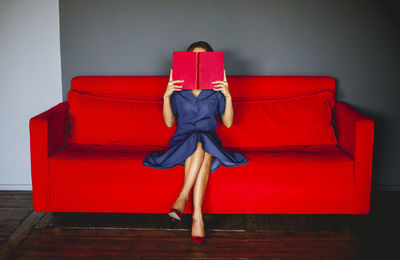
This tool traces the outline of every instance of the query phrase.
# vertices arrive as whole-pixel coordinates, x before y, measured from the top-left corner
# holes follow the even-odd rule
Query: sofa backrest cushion
[[[225,147],[261,147],[293,145],[336,144],[336,139],[331,123],[331,113],[335,103],[335,79],[328,76],[227,76],[235,113],[233,127],[227,128],[218,121],[216,130]],[[171,129],[164,125],[162,112],[163,96],[170,76],[77,76],[72,79],[69,99],[72,120],[71,124],[73,128],[68,140],[72,142],[108,144],[141,145],[155,145],[166,146],[176,129],[176,123]],[[99,116],[99,108],[105,114]]]
[[[217,133],[221,138],[224,147],[244,147],[248,148],[253,147],[260,147],[302,145],[329,144],[336,145],[337,141],[332,124],[332,111],[334,104],[334,97],[332,91],[320,91],[322,92],[285,98],[271,99],[245,100],[233,102],[234,112],[234,120],[233,125],[229,128],[222,126],[217,128]]]
[[[163,120],[163,103],[158,100],[135,99],[127,98],[107,97],[73,91],[69,91],[68,95],[71,130],[66,140],[67,143],[89,144],[110,145],[130,145],[139,146],[150,145],[168,147],[168,143],[176,129],[176,123],[169,129],[165,124]]]
[[[227,79],[231,95],[233,101],[242,100],[248,100],[272,98],[280,98],[303,95],[318,92],[324,90],[329,90],[335,93],[335,79],[327,76],[251,76],[227,75]],[[164,93],[168,84],[169,76],[77,76],[71,79],[71,90],[73,90],[105,96],[112,96],[130,98],[154,99],[162,101]]]

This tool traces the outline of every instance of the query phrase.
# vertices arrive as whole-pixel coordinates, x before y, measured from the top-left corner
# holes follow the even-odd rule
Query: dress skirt
[[[156,151],[145,157],[142,164],[149,167],[160,169],[167,169],[179,165],[184,167],[185,159],[192,155],[196,151],[197,143],[201,142],[204,151],[212,155],[212,159],[210,173],[215,171],[222,165],[229,167],[242,165],[247,163],[248,159],[241,154],[236,152],[227,150],[222,147],[222,143],[217,134],[210,131],[194,131],[189,134],[180,136],[170,140],[170,147],[168,150]]]
[[[212,155],[212,160],[210,172],[213,172],[222,165],[229,167],[242,165],[247,163],[248,159],[240,153],[223,149],[222,142],[215,131],[217,124],[216,118],[218,115],[220,119],[225,110],[225,106],[226,102],[225,97],[221,92],[211,89],[203,89],[196,98],[191,91],[187,89],[183,89],[179,91],[174,91],[170,98],[171,110],[175,116],[178,127],[176,131],[169,141],[169,150],[156,151],[151,153],[144,158],[142,165],[158,169],[167,169],[178,165],[184,166],[185,160],[195,152],[197,147],[197,143],[201,142],[203,150]]]

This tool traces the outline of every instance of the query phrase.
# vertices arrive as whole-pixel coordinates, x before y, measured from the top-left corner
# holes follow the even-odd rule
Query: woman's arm
[[[175,116],[172,111],[171,107],[170,96],[168,96],[164,95],[163,110],[163,115],[164,121],[167,126],[168,127],[172,127],[175,121]]]
[[[234,112],[232,101],[232,99],[230,95],[226,96],[225,97],[225,107],[224,114],[221,115],[221,117],[225,126],[229,129],[232,125],[233,124]]]
[[[224,114],[220,115],[224,125],[228,128],[229,128],[233,125],[234,112],[231,95],[229,89],[229,87],[226,76],[225,69],[224,70],[224,80],[222,81],[215,81],[211,83],[217,83],[220,85],[214,85],[214,87],[221,87],[219,88],[214,88],[214,91],[220,91],[223,95],[225,99],[225,107]]]
[[[174,91],[181,91],[183,86],[178,86],[173,84],[176,83],[184,82],[184,80],[173,80],[172,75],[173,71],[171,68],[170,73],[170,75],[168,84],[166,90],[164,94],[163,103],[163,115],[164,121],[167,126],[168,127],[172,127],[175,121],[175,116],[172,110],[171,106],[171,102],[170,98]]]

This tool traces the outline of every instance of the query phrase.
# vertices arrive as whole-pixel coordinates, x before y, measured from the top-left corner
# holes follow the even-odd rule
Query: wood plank
[[[29,214],[32,210],[33,209],[25,208],[10,208],[8,209],[4,209],[0,210],[0,217],[12,217],[10,216],[18,217],[22,218]]]
[[[6,241],[4,241],[0,247],[0,259],[7,259],[7,258],[19,244],[28,234],[31,230],[32,226],[36,224],[44,214],[45,213],[39,212],[34,212],[33,210],[16,229],[9,237]]]
[[[79,259],[90,258],[94,256],[124,259],[131,257],[145,257],[149,258],[172,257],[178,258],[182,257],[201,258],[261,258],[268,259],[273,257],[287,259],[356,259],[365,248],[365,244],[347,232],[223,232],[211,231],[206,233],[206,241],[201,245],[194,244],[191,240],[189,231],[161,231],[114,229],[99,229],[44,228],[40,229],[33,229],[31,234],[19,247],[9,259],[23,259],[27,257],[35,259],[44,259],[59,256],[61,251],[64,259],[74,258]]]
[[[184,214],[183,222],[171,222],[168,214],[82,213],[37,213],[35,218],[28,199],[32,192],[13,192],[0,192],[0,199],[6,207],[0,209],[0,241],[7,241],[0,246],[0,259],[7,259],[37,259],[72,258],[76,259],[105,258],[125,259],[138,258],[247,258],[282,259],[400,259],[396,238],[400,231],[400,217],[399,208],[392,205],[398,205],[400,193],[375,193],[374,204],[369,215],[344,215],[338,214],[324,215],[234,214],[204,214],[206,234],[206,242],[201,245],[194,244],[190,238],[190,233],[192,221],[191,214]]]
[[[52,227],[53,219],[53,214],[50,212],[46,212],[43,217],[39,220],[37,224],[32,227],[34,228],[39,228]]]

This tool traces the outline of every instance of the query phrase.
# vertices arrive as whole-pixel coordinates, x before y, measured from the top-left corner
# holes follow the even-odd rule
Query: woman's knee
[[[207,164],[211,164],[212,159],[212,155],[206,152],[204,152],[204,159],[203,159]]]
[[[197,142],[197,144],[196,151],[201,152],[203,152],[204,151],[202,147],[202,143],[201,142]]]

